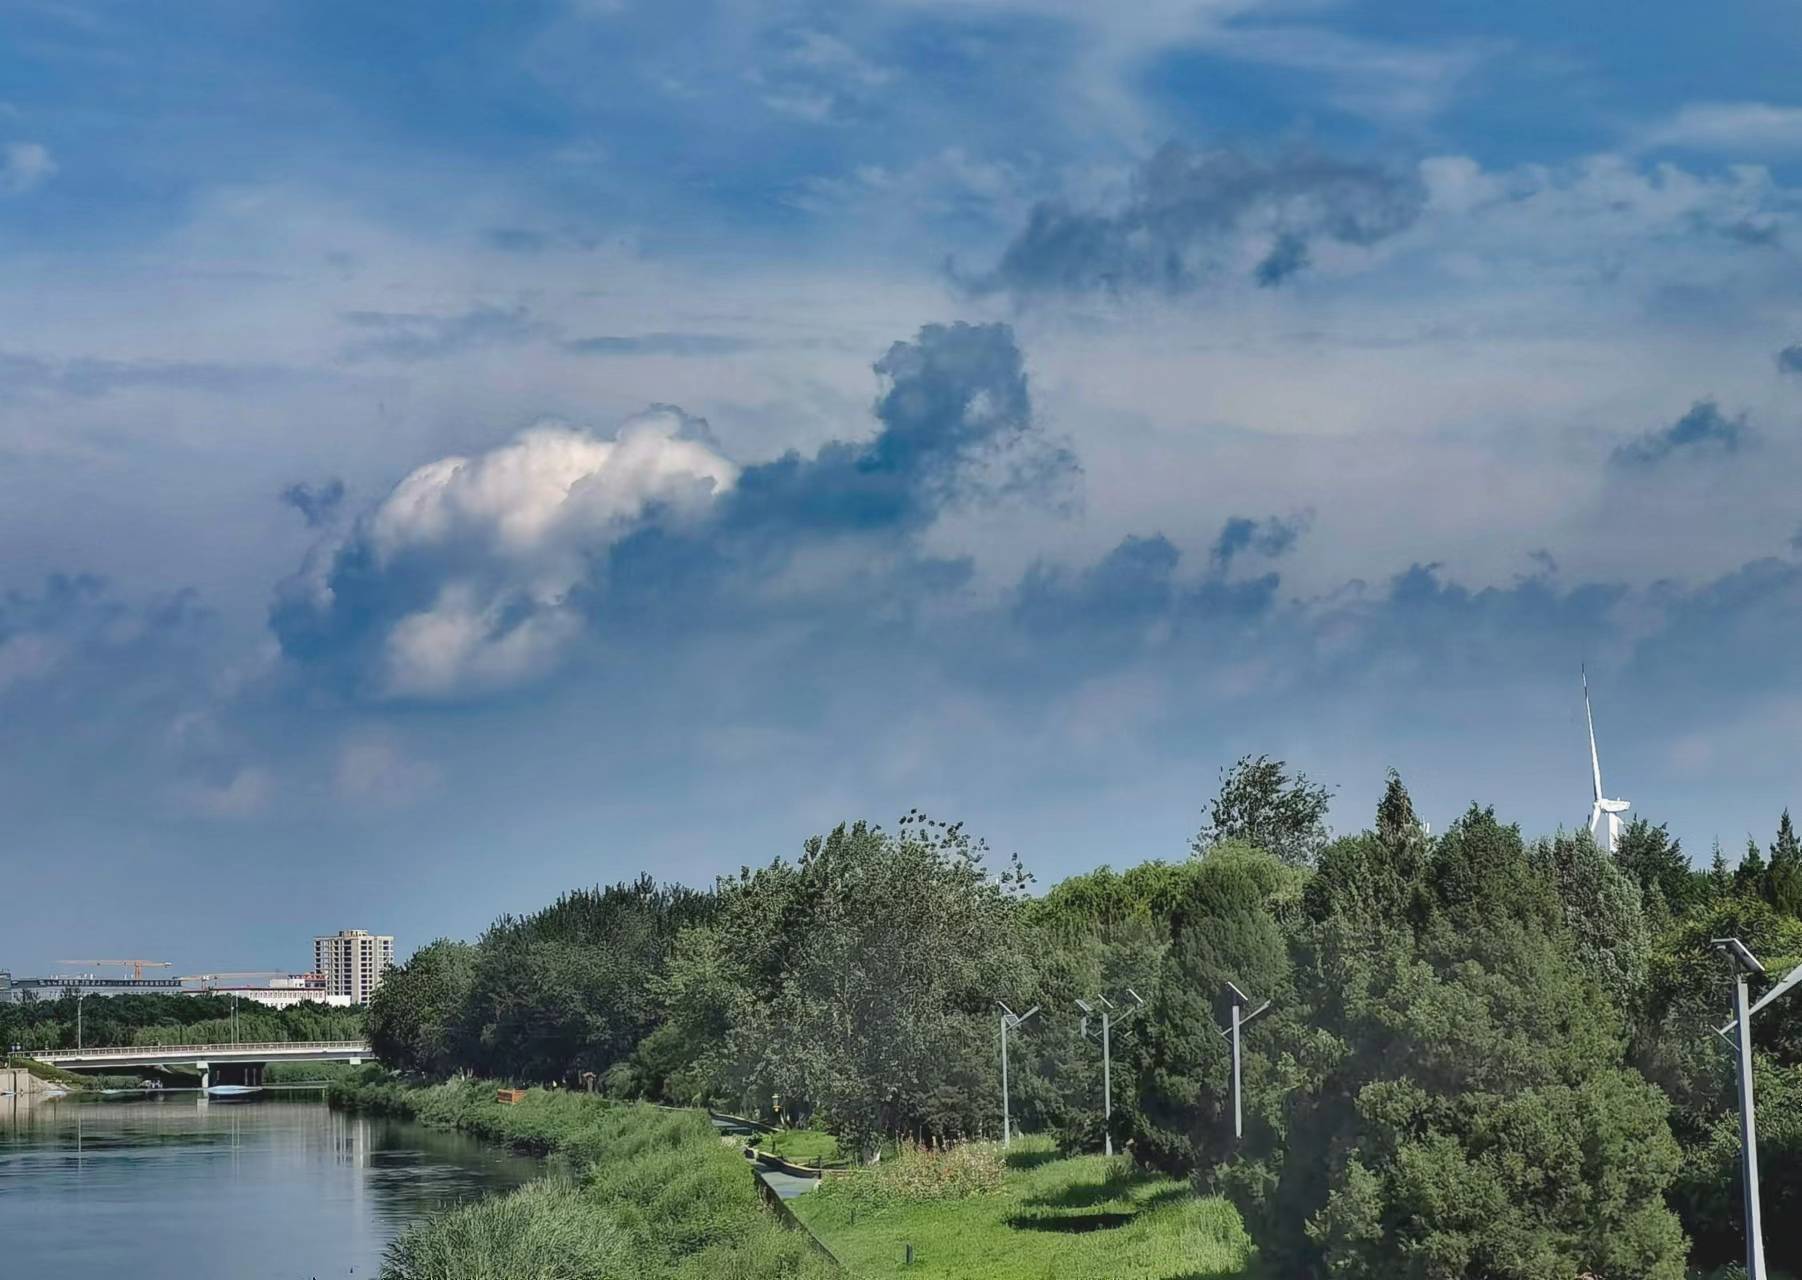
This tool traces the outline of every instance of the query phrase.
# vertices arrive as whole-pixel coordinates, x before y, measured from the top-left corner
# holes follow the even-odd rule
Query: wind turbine
[[[1631,806],[1628,800],[1605,798],[1603,788],[1585,668],[1583,672],[1583,688],[1592,762],[1593,788],[1593,805],[1588,827],[1597,845],[1602,851],[1611,854],[1615,851],[1622,827],[1621,814],[1629,810]]]

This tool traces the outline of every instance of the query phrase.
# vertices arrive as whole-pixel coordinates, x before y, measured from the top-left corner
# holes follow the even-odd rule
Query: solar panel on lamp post
[[[1003,1123],[1003,1141],[1004,1149],[1011,1145],[1011,1121],[1009,1109],[1008,1064],[1008,1036],[1010,1031],[1016,1030],[1039,1011],[1040,1006],[1035,1005],[1023,1014],[1016,1015],[1005,1003],[997,1000],[996,1004],[1001,1009],[1000,1020]]]
[[[1111,1125],[1111,1031],[1143,1007],[1146,1002],[1132,989],[1127,987],[1127,994],[1136,1002],[1134,1007],[1118,1018],[1113,1015],[1114,1004],[1104,996],[1097,996],[1097,1002],[1101,1007],[1098,1015],[1095,1006],[1082,999],[1075,1001],[1084,1014],[1080,1030],[1085,1038],[1088,1034],[1088,1023],[1093,1016],[1100,1019],[1104,1072],[1104,1149],[1107,1156],[1113,1156]]]
[[[1748,1003],[1748,978],[1766,976],[1763,966],[1739,938],[1712,939],[1711,946],[1729,958],[1734,968],[1734,1021],[1715,1031],[1732,1046],[1736,1059],[1742,1131],[1742,1187],[1746,1241],[1746,1269],[1749,1280],[1767,1280],[1763,1248],[1754,1099],[1751,1018],[1795,987],[1802,978],[1801,964],[1754,1004]]]
[[[1242,1100],[1242,1067],[1241,1034],[1244,1027],[1271,1007],[1271,1001],[1267,1000],[1246,1016],[1241,1012],[1251,999],[1230,981],[1225,983],[1227,997],[1231,1003],[1230,1026],[1220,1032],[1231,1040],[1232,1090],[1235,1140],[1241,1140],[1243,1135]]]

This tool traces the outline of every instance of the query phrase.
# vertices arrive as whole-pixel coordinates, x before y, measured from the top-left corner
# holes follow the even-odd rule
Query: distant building
[[[179,994],[183,991],[180,978],[114,978],[94,974],[60,975],[49,977],[15,977],[0,970],[0,1003],[21,1003],[29,1001],[56,1000],[67,994],[78,994],[90,996],[109,996],[131,994]]]
[[[355,1003],[349,995],[328,993],[321,987],[285,986],[279,985],[286,980],[276,979],[267,987],[245,986],[213,986],[189,989],[187,994],[198,996],[236,997],[270,1008],[283,1009],[308,1002],[334,1007],[347,1007]]]
[[[267,1007],[282,1009],[309,1002],[331,1007],[346,1007],[354,1003],[348,994],[331,994],[327,991],[325,977],[317,972],[272,977],[266,986],[211,984],[186,990],[189,995],[234,996]]]
[[[374,935],[362,930],[341,930],[338,934],[315,937],[314,970],[323,977],[326,994],[348,996],[352,1004],[365,1004],[381,982],[386,969],[393,965],[394,941],[392,936]]]

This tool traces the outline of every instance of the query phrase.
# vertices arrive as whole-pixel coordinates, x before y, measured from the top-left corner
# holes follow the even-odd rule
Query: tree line
[[[77,1048],[77,1041],[88,1047],[230,1042],[234,1037],[233,1002],[229,997],[161,994],[89,997],[79,1002],[73,994],[0,1005],[0,1049],[19,1045],[22,1051]],[[237,1011],[236,1038],[243,1043],[357,1039],[364,1034],[364,1011],[360,1008],[330,1007],[310,1001],[277,1010],[240,1000]]]
[[[640,881],[570,893],[539,914],[499,919],[477,942],[434,941],[389,975],[369,1008],[370,1039],[385,1063],[434,1078],[460,1073],[595,1086],[616,1097],[723,1106],[831,1129],[852,1152],[900,1135],[935,1143],[998,1135],[1001,1106],[995,1000],[1045,1010],[1011,1041],[1013,1115],[1074,1151],[1102,1147],[1101,1062],[1075,1001],[1135,992],[1146,1001],[1113,1038],[1113,1141],[1140,1161],[1232,1198],[1277,1274],[1316,1277],[1678,1277],[1741,1256],[1737,1137],[1730,1059],[1710,1028],[1728,1020],[1728,975],[1708,941],[1738,935],[1776,972],[1802,959],[1802,847],[1786,812],[1769,847],[1698,871],[1665,827],[1634,821],[1609,856],[1583,832],[1529,840],[1489,809],[1474,806],[1441,834],[1428,834],[1393,773],[1367,830],[1332,838],[1326,789],[1261,756],[1227,770],[1188,859],[1075,875],[1040,895],[1017,856],[998,869],[966,828],[911,812],[892,830],[856,822],[806,842],[799,857],[743,869],[704,891]],[[1802,999],[1772,1007],[1755,1025],[1766,1223],[1793,1221],[1802,1209]],[[1225,983],[1273,1005],[1244,1035],[1245,1138],[1233,1138]],[[1771,1232],[1772,1263],[1802,1269],[1802,1236]]]

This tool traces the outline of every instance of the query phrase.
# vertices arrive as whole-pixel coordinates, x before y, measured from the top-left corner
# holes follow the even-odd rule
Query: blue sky
[[[67,955],[151,955],[194,969],[298,965],[313,932],[366,926],[414,945],[639,869],[694,882],[784,853],[840,818],[893,819],[914,805],[965,821],[1048,880],[1099,863],[1182,856],[1219,768],[1245,751],[1279,754],[1338,789],[1337,826],[1361,826],[1393,764],[1436,825],[1480,799],[1539,833],[1581,822],[1589,804],[1577,667],[1589,664],[1609,785],[1704,856],[1717,836],[1732,855],[1798,796],[1802,356],[1802,123],[1793,83],[1802,23],[1788,7],[1589,6],[1146,0],[1123,15],[1077,0],[907,0],[897,3],[182,4],[24,3],[0,19],[0,966],[32,973]]]

